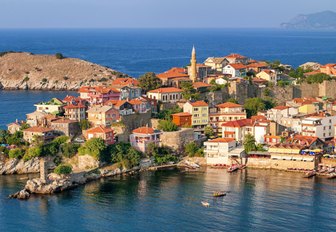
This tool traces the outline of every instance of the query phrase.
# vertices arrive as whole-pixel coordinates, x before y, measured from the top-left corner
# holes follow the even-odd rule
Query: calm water
[[[23,183],[22,177],[0,177],[0,231],[7,231],[42,231],[227,231],[231,230],[242,231],[331,231],[336,229],[336,194],[335,181],[326,179],[305,179],[299,174],[260,170],[245,170],[241,172],[230,174],[223,170],[208,169],[206,173],[180,173],[176,171],[170,171],[143,173],[137,176],[108,179],[95,182],[69,192],[47,197],[34,197],[26,201],[11,200],[5,199],[7,195],[17,190]],[[226,197],[214,200],[211,196],[213,190],[226,190],[231,191]],[[200,205],[203,200],[209,201],[211,208],[205,208]]]
[[[271,29],[165,29],[136,29],[130,30],[120,29],[112,30],[0,30],[0,51],[29,51],[35,53],[53,54],[60,52],[69,57],[77,57],[108,66],[120,71],[136,77],[148,71],[161,72],[166,70],[173,66],[183,66],[189,63],[192,45],[195,44],[197,51],[198,61],[203,62],[208,56],[222,56],[235,52],[263,60],[272,60],[279,59],[286,63],[296,66],[308,61],[317,61],[323,63],[336,62],[336,32],[300,32]]]
[[[28,201],[7,200],[7,196],[23,187],[25,180],[20,176],[0,176],[0,231],[163,231],[227,231],[233,229],[241,231],[331,231],[336,229],[336,182],[324,179],[303,179],[300,174],[277,172],[250,170],[230,175],[223,171],[211,170],[205,173],[179,173],[175,171],[150,173],[144,173],[138,176],[104,180],[58,195],[32,198]],[[323,63],[336,62],[336,32],[294,32],[275,30],[173,30],[0,30],[0,51],[12,50],[51,54],[61,52],[66,56],[84,59],[107,66],[136,77],[148,71],[161,72],[173,66],[182,66],[188,63],[191,47],[195,43],[199,62],[209,56],[222,56],[232,52],[237,52],[263,60],[272,60],[279,59],[286,63],[296,66],[307,61],[315,61]],[[17,119],[24,119],[25,114],[34,111],[34,103],[54,97],[62,97],[74,93],[66,92],[13,91],[0,91],[0,128]],[[213,201],[211,191],[224,189],[232,192],[224,198]],[[210,200],[211,208],[203,208],[199,203],[203,200]]]

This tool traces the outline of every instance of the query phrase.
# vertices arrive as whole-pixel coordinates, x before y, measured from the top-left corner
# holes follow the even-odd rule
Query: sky
[[[289,21],[290,19],[299,14],[313,13],[328,10],[336,11],[336,0],[300,0],[0,0],[0,28],[270,28],[279,27],[280,23]]]

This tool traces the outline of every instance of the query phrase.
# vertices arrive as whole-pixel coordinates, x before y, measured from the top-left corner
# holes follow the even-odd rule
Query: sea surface
[[[229,174],[222,170],[209,169],[205,172],[182,173],[177,171],[166,171],[143,173],[134,176],[101,180],[64,193],[51,196],[34,197],[26,201],[8,200],[7,196],[23,187],[26,181],[25,176],[0,176],[0,231],[157,231],[336,231],[336,181],[320,178],[306,179],[300,174],[260,170],[246,170],[233,174]],[[0,51],[26,51],[35,53],[52,54],[60,52],[69,57],[76,57],[110,67],[135,77],[149,71],[162,72],[173,66],[183,66],[189,63],[191,47],[196,45],[198,61],[202,63],[208,56],[223,56],[232,52],[239,53],[261,60],[280,60],[295,67],[307,61],[316,61],[322,63],[336,62],[336,32],[300,32],[271,29],[154,29],[138,30],[114,29],[116,30],[0,30]],[[55,97],[63,98],[68,94],[77,94],[72,92],[26,91],[0,91],[0,129],[16,119],[24,119],[26,113],[34,111],[34,104]],[[226,190],[230,192],[226,197],[214,200],[210,194],[216,190]],[[202,200],[209,200],[210,208],[201,207]]]
[[[6,199],[7,195],[19,190],[24,184],[26,176],[8,176],[0,178],[0,231],[23,231],[27,232],[44,231],[54,232],[59,231],[168,231],[318,231],[335,231],[336,225],[336,181],[327,179],[319,178],[308,179],[302,178],[302,174],[276,171],[258,170],[243,170],[231,174],[223,170],[208,169],[204,172],[190,172],[182,173],[176,170],[168,171],[147,172],[127,177],[116,177],[94,182],[70,191],[50,196],[37,196],[24,201]],[[218,190],[230,191],[225,197],[216,199],[212,197],[212,192]],[[201,200],[210,202],[210,207],[206,208],[201,205]]]

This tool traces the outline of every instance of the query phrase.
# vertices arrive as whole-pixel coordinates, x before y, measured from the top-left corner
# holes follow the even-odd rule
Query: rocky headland
[[[0,89],[15,90],[77,90],[80,86],[87,85],[109,84],[118,77],[124,76],[125,75],[107,67],[102,66],[86,61],[80,59],[63,57],[62,55],[38,55],[30,53],[18,52],[2,52],[0,55]]]

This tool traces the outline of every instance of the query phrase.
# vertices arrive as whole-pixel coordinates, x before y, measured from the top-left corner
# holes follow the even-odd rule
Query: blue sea
[[[22,188],[26,180],[26,176],[0,176],[0,231],[119,231],[321,231],[334,231],[336,227],[336,181],[320,178],[306,179],[300,174],[262,170],[244,170],[234,174],[229,174],[222,170],[209,169],[203,172],[182,173],[178,171],[149,172],[129,177],[112,178],[94,182],[68,192],[51,196],[33,197],[27,201],[7,200],[8,195]],[[25,51],[34,53],[53,54],[60,52],[69,57],[76,57],[107,66],[135,77],[149,71],[162,72],[173,66],[183,66],[189,63],[192,45],[196,46],[199,63],[211,56],[223,56],[233,52],[242,54],[260,60],[280,60],[295,67],[308,61],[324,63],[336,62],[336,32],[323,32],[287,31],[272,29],[127,29],[95,30],[0,30],[0,51]],[[33,104],[54,97],[62,98],[68,94],[77,94],[72,92],[30,91],[0,91],[0,128],[17,119],[24,119],[25,114],[34,110]],[[230,191],[228,195],[221,199],[214,199],[210,196],[214,190],[223,190]],[[210,208],[205,208],[200,205],[203,200],[210,201]]]

